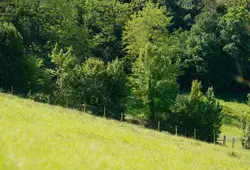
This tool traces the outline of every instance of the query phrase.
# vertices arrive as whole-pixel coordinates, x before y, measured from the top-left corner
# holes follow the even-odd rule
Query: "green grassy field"
[[[26,170],[31,169],[39,170],[50,169],[148,169],[213,169],[217,170],[226,169],[241,170],[250,168],[250,152],[243,149],[218,146],[180,137],[173,136],[166,133],[161,133],[141,127],[112,120],[107,120],[69,109],[37,103],[10,95],[0,94],[0,169],[22,169]]]
[[[223,106],[223,110],[224,116],[223,123],[222,132],[228,135],[240,135],[240,116],[245,113],[250,113],[250,108],[248,105],[240,103],[234,102],[227,102],[220,100],[220,104]]]
[[[232,138],[235,137],[236,142],[236,146],[237,148],[241,148],[241,142],[239,138],[242,134],[241,135],[240,123],[240,119],[241,115],[246,113],[250,114],[250,107],[247,105],[242,103],[234,102],[219,100],[220,103],[223,107],[223,124],[221,130],[221,138],[224,134],[225,135],[228,137],[228,143],[232,143]]]

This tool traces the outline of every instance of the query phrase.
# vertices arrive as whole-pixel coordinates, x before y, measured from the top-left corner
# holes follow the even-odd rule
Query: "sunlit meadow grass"
[[[247,104],[236,102],[228,102],[221,100],[219,100],[220,103],[223,107],[223,124],[221,130],[222,131],[221,136],[225,135],[228,136],[228,143],[231,143],[232,141],[232,137],[235,137],[236,141],[236,147],[240,148],[241,147],[241,142],[239,138],[242,134],[240,122],[241,115],[246,114],[244,113],[250,114],[250,108]]]
[[[55,169],[141,169],[169,169],[173,170],[178,169],[198,169],[212,169],[216,170],[229,169],[238,170],[249,169],[250,165],[250,152],[238,148],[222,147],[193,140],[174,136],[168,134],[146,129],[142,127],[137,126],[112,120],[107,120],[72,110],[59,107],[42,104],[10,95],[0,94],[0,169],[22,169],[27,170],[32,169],[36,170]]]

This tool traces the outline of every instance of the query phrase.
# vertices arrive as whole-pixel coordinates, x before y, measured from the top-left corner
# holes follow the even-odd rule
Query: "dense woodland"
[[[173,132],[176,124],[180,127],[180,133],[190,137],[193,133],[193,129],[197,129],[197,138],[211,142],[213,138],[213,132],[220,133],[221,119],[221,108],[214,98],[214,93],[235,92],[248,92],[248,81],[250,77],[250,4],[249,0],[106,0],[6,0],[0,2],[0,88],[4,91],[30,97],[43,102],[48,102],[73,108],[80,108],[83,103],[90,105],[94,114],[103,114],[103,107],[107,108],[107,116],[114,118],[119,118],[121,112],[136,111],[142,110],[149,126],[155,126],[155,122],[159,120],[165,122],[162,129]]]

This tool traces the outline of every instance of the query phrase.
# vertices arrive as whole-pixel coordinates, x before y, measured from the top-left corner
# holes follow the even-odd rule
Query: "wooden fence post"
[[[223,146],[226,146],[226,136],[224,134],[223,141]]]
[[[14,94],[14,88],[15,87],[11,86],[11,94]]]
[[[160,121],[158,121],[158,130],[160,133]]]
[[[86,103],[84,104],[82,104],[82,110],[85,114],[86,112]]]
[[[104,105],[104,110],[103,117],[106,118],[106,107]]]
[[[123,117],[124,115],[122,111],[121,113],[121,117],[120,121],[123,121]]]
[[[50,104],[50,95],[47,96],[48,104]]]
[[[179,127],[175,126],[175,135],[178,136],[178,128]]]
[[[235,138],[233,136],[232,143],[232,148],[236,147],[235,146]]]
[[[194,129],[194,139],[196,139],[196,129]]]

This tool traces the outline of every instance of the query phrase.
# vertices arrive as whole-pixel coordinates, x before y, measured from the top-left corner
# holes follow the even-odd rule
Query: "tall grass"
[[[222,147],[193,140],[174,136],[168,134],[146,129],[142,127],[116,121],[103,119],[76,111],[60,107],[37,103],[32,101],[18,98],[14,96],[0,93],[0,169],[21,169],[25,170],[34,169],[38,170],[55,169],[157,169],[230,169],[237,170],[249,169],[250,165],[250,152],[240,149],[233,149],[229,147]]]

